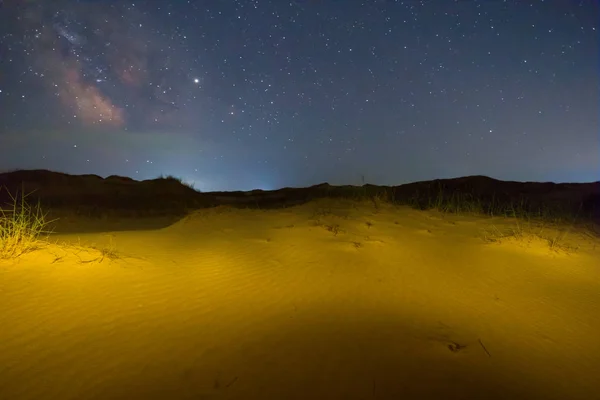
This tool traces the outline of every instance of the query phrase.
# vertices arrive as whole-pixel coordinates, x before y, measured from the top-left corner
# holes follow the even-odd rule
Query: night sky
[[[317,184],[400,184],[415,181],[473,175],[520,181],[587,182],[600,180],[599,85],[599,1],[452,0],[404,1],[378,0],[176,0],[168,1],[0,0],[0,170],[42,168],[77,174],[122,175],[145,180],[162,174],[179,176],[201,190],[270,189]]]

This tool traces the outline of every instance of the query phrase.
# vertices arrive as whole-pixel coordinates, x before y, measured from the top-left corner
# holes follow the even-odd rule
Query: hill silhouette
[[[138,181],[128,177],[112,176],[105,178],[95,175],[73,175],[46,170],[18,170],[0,174],[0,203],[4,204],[25,193],[30,201],[54,212],[68,211],[76,214],[94,217],[108,213],[125,217],[156,216],[160,215],[181,216],[193,209],[221,206],[260,208],[280,208],[302,204],[312,200],[326,197],[343,198],[377,198],[422,209],[440,207],[447,211],[461,212],[475,204],[485,214],[517,212],[590,221],[600,223],[600,182],[586,183],[519,182],[498,180],[485,176],[473,176],[417,182],[394,186],[380,186],[368,184],[361,186],[335,186],[325,183],[303,188],[285,188],[269,191],[200,192],[172,177],[167,177]]]

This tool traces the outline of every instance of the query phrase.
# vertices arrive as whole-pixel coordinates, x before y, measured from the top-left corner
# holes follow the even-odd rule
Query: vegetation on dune
[[[40,236],[44,234],[50,234],[46,229],[47,225],[52,221],[46,221],[46,215],[42,210],[39,201],[34,207],[27,203],[26,199],[27,195],[21,191],[21,194],[13,195],[9,193],[9,195],[12,200],[10,204],[0,208],[0,259],[8,259],[17,257],[40,247]]]
[[[499,228],[493,224],[482,232],[482,239],[489,243],[496,243],[508,239],[513,239],[523,243],[529,243],[536,238],[547,242],[549,249],[556,251],[560,250],[569,251],[577,250],[566,242],[567,237],[582,221],[586,228],[593,229],[593,225],[585,224],[585,219],[581,219],[580,216],[570,210],[560,207],[543,206],[536,209],[531,208],[524,199],[518,203],[509,202],[505,203],[496,203],[492,202],[484,203],[479,199],[458,194],[446,196],[441,192],[438,198],[430,202],[429,208],[448,213],[463,213],[491,217],[500,217],[508,219],[512,222],[508,228]]]
[[[343,187],[325,187],[321,197],[332,199],[365,202],[370,202],[378,213],[384,205],[397,206],[407,206],[419,210],[431,210],[446,214],[489,218],[481,227],[479,235],[485,243],[513,243],[528,247],[532,245],[542,245],[553,251],[570,253],[578,249],[576,236],[600,236],[599,226],[588,212],[584,211],[583,204],[571,203],[532,201],[525,196],[500,198],[492,196],[479,196],[475,194],[458,190],[448,190],[440,186],[438,191],[432,190],[420,192],[414,192],[412,196],[395,196],[395,188],[366,185],[362,187],[351,186]],[[343,218],[330,207],[325,206],[317,209],[311,218],[316,226],[321,226],[335,235],[343,232],[339,226],[331,221],[325,221],[324,217],[337,216]]]
[[[0,208],[0,259],[13,258],[40,247],[45,242],[39,238],[49,232],[45,229],[52,223],[42,209],[53,213],[74,212],[79,216],[109,216],[138,218],[162,216],[182,216],[195,209],[215,207],[219,205],[246,208],[279,208],[288,207],[324,198],[371,202],[377,211],[382,205],[408,206],[420,210],[435,210],[443,213],[475,215],[506,219],[511,227],[492,219],[482,236],[487,243],[508,240],[529,241],[533,238],[543,238],[552,249],[561,248],[566,236],[582,227],[587,228],[595,235],[599,235],[598,209],[593,198],[580,196],[569,187],[559,187],[557,196],[551,186],[539,188],[512,182],[499,182],[483,177],[472,177],[461,180],[435,181],[393,187],[372,185],[354,186],[333,186],[322,184],[307,188],[286,188],[270,192],[233,192],[201,193],[175,176],[161,176],[155,179],[137,182],[129,178],[117,177],[80,179],[71,185],[59,182],[56,186],[44,181],[31,190],[39,189],[31,207],[23,186],[19,192],[15,183],[11,188],[18,193],[13,196],[8,188],[0,188],[7,205]],[[327,229],[336,235],[343,232],[336,226],[327,224]],[[104,254],[111,259],[112,252]]]

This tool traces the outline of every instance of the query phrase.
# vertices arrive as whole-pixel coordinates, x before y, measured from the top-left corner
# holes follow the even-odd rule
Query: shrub
[[[12,201],[4,208],[0,208],[0,259],[8,259],[18,257],[23,254],[39,248],[40,244],[39,236],[45,233],[50,233],[44,229],[50,221],[46,221],[46,215],[42,212],[39,201],[36,206],[29,205],[26,201],[27,195],[23,193],[19,196],[8,193]]]

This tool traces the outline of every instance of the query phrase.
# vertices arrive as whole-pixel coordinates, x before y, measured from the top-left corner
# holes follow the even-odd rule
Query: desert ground
[[[414,208],[379,197],[357,199],[323,197],[280,208],[217,206],[198,208],[177,216],[102,217],[64,212],[52,225],[52,233],[41,235],[27,252],[0,260],[0,398],[10,400],[143,399],[600,399],[600,239],[595,231],[572,225],[522,218]]]

